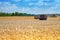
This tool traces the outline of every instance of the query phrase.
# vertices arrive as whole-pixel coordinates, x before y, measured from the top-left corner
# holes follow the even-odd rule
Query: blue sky
[[[20,12],[32,14],[49,14],[56,13],[60,13],[60,0],[0,0],[0,12]]]

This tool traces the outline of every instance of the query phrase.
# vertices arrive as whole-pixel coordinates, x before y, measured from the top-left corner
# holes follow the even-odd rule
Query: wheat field
[[[14,17],[0,17],[0,40],[60,40],[60,17],[52,18],[54,17],[48,17],[48,19],[46,20],[42,20],[36,19],[38,20],[34,19],[34,17],[30,16],[26,17],[28,16],[24,17],[26,16],[21,17],[23,16],[19,17],[18,16],[16,17],[12,16]]]

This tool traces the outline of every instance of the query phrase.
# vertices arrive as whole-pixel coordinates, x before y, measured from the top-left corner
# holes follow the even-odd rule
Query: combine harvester
[[[34,15],[34,19],[45,20],[47,20],[47,15],[43,14],[35,16]]]

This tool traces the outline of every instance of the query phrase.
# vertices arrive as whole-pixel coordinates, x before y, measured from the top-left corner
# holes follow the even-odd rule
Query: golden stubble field
[[[54,18],[48,17],[48,20],[40,20],[36,19],[38,20],[34,19],[34,17],[29,17],[31,16],[27,17],[21,17],[23,16],[19,17],[18,16],[16,17],[0,17],[0,40],[60,40],[60,17]]]

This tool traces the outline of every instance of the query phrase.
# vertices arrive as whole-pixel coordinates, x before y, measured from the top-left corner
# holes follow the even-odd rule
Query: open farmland
[[[46,20],[39,20],[37,19],[38,20],[34,19],[34,17],[29,17],[31,16],[25,17],[21,17],[23,16],[19,17],[18,16],[16,17],[12,16],[14,17],[0,17],[0,40],[60,40],[60,17],[55,18],[51,17],[47,17],[49,18]]]

